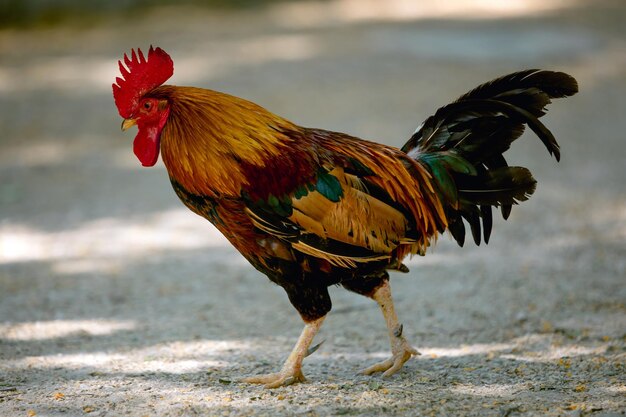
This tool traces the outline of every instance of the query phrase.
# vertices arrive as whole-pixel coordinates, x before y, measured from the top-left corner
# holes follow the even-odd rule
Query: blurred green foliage
[[[162,6],[168,6],[191,5],[201,7],[224,9],[251,8],[260,7],[273,3],[298,0],[0,0],[0,27],[30,27],[55,25],[70,22],[91,21],[95,19],[123,13],[135,13]]]

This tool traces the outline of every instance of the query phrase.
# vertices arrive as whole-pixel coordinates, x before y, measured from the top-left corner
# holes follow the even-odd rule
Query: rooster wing
[[[343,134],[315,129],[305,129],[302,134],[307,135],[307,143],[316,145],[310,149],[316,149],[316,175],[284,195],[272,195],[254,200],[245,193],[246,211],[255,227],[288,244],[295,252],[325,260],[335,267],[350,269],[359,269],[373,263],[387,265],[392,268],[408,253],[423,253],[431,237],[445,228],[445,219],[431,183],[431,178],[425,169],[398,149],[362,140]]]

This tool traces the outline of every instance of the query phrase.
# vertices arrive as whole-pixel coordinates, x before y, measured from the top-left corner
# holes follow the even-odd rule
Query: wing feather
[[[316,153],[310,157],[318,164],[316,177],[301,182],[293,191],[281,196],[269,196],[264,200],[247,200],[248,213],[255,227],[288,243],[294,252],[328,261],[332,265],[350,269],[372,262],[386,262],[389,268],[399,265],[403,257],[411,253],[423,254],[430,243],[447,224],[445,215],[431,183],[433,179],[426,170],[398,149],[357,139],[340,133],[304,128],[308,149],[314,149]]]
[[[328,172],[339,180],[343,190],[343,198],[337,202],[331,202],[318,192],[312,192],[301,198],[292,200],[293,212],[289,219],[298,225],[308,233],[313,233],[324,239],[328,238],[370,250],[377,253],[388,254],[396,247],[407,232],[408,223],[403,213],[397,209],[381,201],[361,190],[352,186],[356,185],[360,188],[359,182],[344,173],[343,168],[336,168]]]

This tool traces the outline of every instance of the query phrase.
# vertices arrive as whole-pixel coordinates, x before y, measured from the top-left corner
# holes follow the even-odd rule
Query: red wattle
[[[144,167],[150,167],[156,164],[159,155],[160,147],[160,131],[155,127],[144,127],[139,129],[138,133],[133,144],[133,149],[134,153]]]

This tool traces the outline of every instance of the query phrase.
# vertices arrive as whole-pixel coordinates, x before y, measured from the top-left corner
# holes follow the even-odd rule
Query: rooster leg
[[[303,382],[306,380],[302,372],[302,364],[303,360],[309,353],[309,347],[320,328],[325,318],[325,316],[306,323],[306,324],[294,348],[284,364],[280,372],[275,373],[244,378],[242,381],[248,383],[265,384],[265,388],[276,388],[282,386],[290,385],[297,382]]]
[[[413,355],[419,355],[419,352],[408,343],[402,334],[402,325],[398,323],[398,319],[394,307],[390,288],[389,281],[385,280],[383,284],[374,293],[372,297],[379,305],[385,319],[388,330],[392,353],[392,357],[382,362],[373,365],[362,371],[363,374],[370,375],[377,372],[384,372],[382,377],[387,377],[392,375],[398,371]]]

